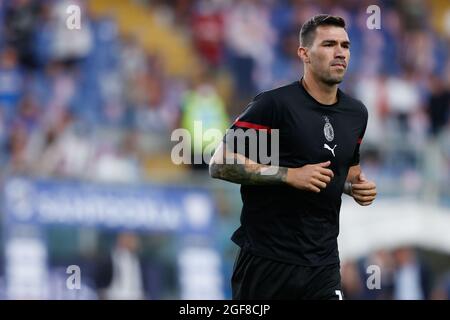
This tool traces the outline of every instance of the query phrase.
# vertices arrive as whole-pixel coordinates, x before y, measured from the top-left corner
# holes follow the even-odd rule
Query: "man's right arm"
[[[216,150],[209,164],[209,170],[211,177],[245,185],[269,185],[286,184],[299,189],[316,192],[320,192],[331,180],[334,175],[332,171],[326,168],[331,163],[328,161],[323,163],[308,165],[298,168],[290,168],[265,165],[257,163],[239,154],[233,152],[227,149],[223,141]]]
[[[251,185],[269,185],[286,183],[288,168],[271,166],[259,164],[244,156],[233,152],[227,149],[225,144],[222,142],[216,150],[209,165],[209,170],[211,177],[228,181],[240,184]],[[273,174],[268,174],[268,170],[272,170]]]

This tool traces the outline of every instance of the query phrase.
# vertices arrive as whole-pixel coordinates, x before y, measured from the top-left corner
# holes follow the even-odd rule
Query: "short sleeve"
[[[255,130],[263,129],[270,130],[272,126],[273,122],[273,114],[274,102],[272,98],[269,93],[265,92],[258,95],[250,102],[242,113],[233,123],[231,127],[233,129],[241,128],[242,129],[257,129]]]
[[[363,124],[362,129],[359,134],[357,142],[350,166],[354,166],[359,164],[360,162],[360,147],[362,143],[365,133],[367,127],[368,119],[368,113],[366,107],[362,104],[363,110]]]
[[[275,101],[268,92],[264,92],[255,97],[247,106],[244,111],[240,114],[227,131],[223,139],[223,141],[229,148],[231,144],[235,153],[239,153],[259,163],[257,153],[259,153],[260,143],[260,136],[265,135],[261,138],[267,137],[267,147],[270,151],[270,135],[274,122],[273,120],[274,116]],[[250,146],[253,144],[257,148],[255,149],[256,154],[250,154]]]

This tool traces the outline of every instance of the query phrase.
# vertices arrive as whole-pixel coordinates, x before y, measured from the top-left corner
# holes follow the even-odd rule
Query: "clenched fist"
[[[298,168],[288,168],[287,174],[286,183],[298,189],[319,193],[323,189],[325,188],[334,176],[334,174],[331,169],[326,168],[331,164],[330,160],[322,163],[306,165]]]
[[[368,181],[365,177],[363,173],[360,173],[358,177],[356,182],[352,184],[352,190],[351,195],[359,205],[363,206],[367,206],[371,204],[375,200],[377,193],[376,186],[373,181]]]

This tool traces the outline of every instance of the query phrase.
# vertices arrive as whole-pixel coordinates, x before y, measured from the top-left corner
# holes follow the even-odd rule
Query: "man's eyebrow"
[[[337,40],[327,39],[325,40],[324,41],[323,39],[322,44],[335,44],[339,42]],[[350,41],[346,40],[341,42],[343,43],[341,44],[345,45],[349,45],[351,44]]]
[[[329,39],[325,39],[327,40],[323,40],[322,43],[337,43],[337,41],[335,40]]]

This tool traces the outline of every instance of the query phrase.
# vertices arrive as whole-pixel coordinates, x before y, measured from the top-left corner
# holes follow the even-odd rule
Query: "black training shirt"
[[[258,94],[233,124],[231,129],[253,129],[260,133],[262,129],[270,136],[275,128],[279,130],[279,166],[293,168],[327,161],[331,161],[330,169],[334,172],[334,177],[324,190],[318,193],[296,189],[287,185],[241,185],[241,194],[243,205],[241,216],[241,225],[232,236],[232,240],[241,247],[248,250],[254,254],[284,262],[310,266],[326,265],[339,262],[337,239],[339,232],[339,214],[344,184],[350,167],[359,163],[359,148],[366,128],[368,117],[367,109],[361,102],[338,90],[338,102],[332,105],[324,105],[315,100],[304,88],[299,80],[288,85]],[[248,144],[247,140],[234,138],[237,144]],[[230,130],[223,141],[230,137]],[[249,151],[248,145],[245,154]]]

